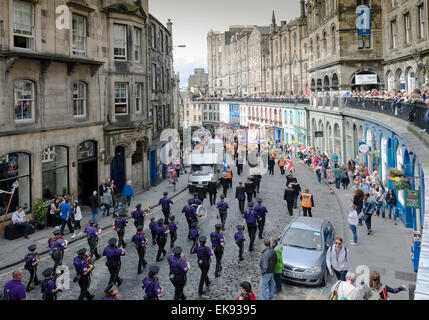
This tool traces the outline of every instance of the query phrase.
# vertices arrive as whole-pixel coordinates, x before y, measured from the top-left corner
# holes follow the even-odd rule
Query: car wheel
[[[326,267],[322,280],[322,281],[320,286],[323,287],[327,284],[328,272]]]

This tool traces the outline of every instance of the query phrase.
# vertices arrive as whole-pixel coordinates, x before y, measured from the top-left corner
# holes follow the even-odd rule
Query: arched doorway
[[[117,146],[115,149],[115,155],[112,161],[111,160],[111,165],[110,169],[111,169],[110,175],[112,180],[114,180],[119,192],[121,192],[123,189],[125,185],[126,181],[126,165],[125,160],[126,162],[125,153],[125,148],[122,146]]]
[[[142,190],[144,187],[144,166],[143,161],[144,145],[145,145],[144,141],[137,141],[136,144],[136,150],[133,155],[132,158],[132,169],[133,185],[136,189],[136,191]]]
[[[342,142],[341,137],[341,132],[340,128],[338,124],[335,124],[334,127],[334,145],[333,154],[336,154],[338,157],[340,163],[342,158],[341,146]]]
[[[89,198],[93,192],[98,190],[98,169],[97,142],[89,140],[81,143],[78,147],[77,153],[78,171],[78,199],[80,203],[85,205],[89,203]]]
[[[69,149],[64,146],[52,146],[45,149],[42,153],[42,175],[43,197],[44,200],[49,200],[53,199],[57,196],[65,195],[69,195],[69,181],[68,177],[69,173]]]
[[[366,91],[374,89],[379,89],[379,86],[380,80],[377,74],[373,72],[367,71],[363,71],[356,73],[353,77],[351,81],[351,86],[352,86],[351,90],[362,91]],[[359,81],[355,81],[358,79],[356,79],[358,75],[365,76],[366,76],[362,81],[362,79]],[[372,78],[374,78],[374,82],[373,80]]]

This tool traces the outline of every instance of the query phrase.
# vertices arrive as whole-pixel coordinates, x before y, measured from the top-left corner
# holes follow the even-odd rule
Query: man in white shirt
[[[350,269],[350,264],[348,260],[348,252],[347,248],[343,244],[343,239],[340,237],[336,237],[335,243],[330,246],[327,251],[326,260],[327,268],[331,276],[335,274],[338,280],[345,281],[345,276]]]
[[[338,296],[338,300],[362,300],[363,294],[362,296],[361,290],[355,287],[356,276],[353,272],[349,271],[346,275],[346,281],[337,281],[337,283],[335,283],[331,289],[331,292],[336,291]]]
[[[16,228],[17,227],[24,227],[25,229],[24,234],[24,238],[28,238],[28,231],[30,226],[28,222],[29,221],[25,219],[25,213],[20,205],[17,207],[17,211],[13,213],[12,217],[12,221]]]

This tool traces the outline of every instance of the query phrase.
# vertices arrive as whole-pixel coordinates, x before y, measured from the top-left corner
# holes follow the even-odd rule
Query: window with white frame
[[[397,48],[398,41],[397,26],[396,19],[391,21],[391,47],[393,48]]]
[[[17,121],[28,120],[32,120],[33,118],[35,93],[34,86],[34,82],[27,80],[20,80],[15,82],[14,89],[15,118]]]
[[[143,83],[136,83],[136,90],[135,94],[136,104],[136,113],[140,113],[142,110],[142,104],[143,98],[142,100],[143,88]]]
[[[86,115],[86,105],[87,101],[86,99],[87,95],[86,91],[87,85],[83,82],[77,82],[73,83],[73,95],[72,99],[73,103],[73,115],[77,117],[81,117]]]
[[[73,14],[72,17],[72,53],[76,55],[86,56],[86,45],[87,23],[87,18],[79,15]]]
[[[411,14],[407,13],[405,15],[404,13],[404,18],[405,36],[405,42],[406,44],[410,44],[411,42],[411,28],[410,15]]]
[[[156,68],[157,70],[156,64],[153,63],[152,66],[152,89],[153,91],[157,90],[157,79]]]
[[[141,29],[137,28],[134,28],[133,31],[133,57],[135,62],[140,63],[141,61],[141,50],[142,48],[141,43],[141,38],[142,32],[141,34]]]
[[[122,114],[128,114],[128,84],[126,83],[115,83],[115,114],[121,115]]]
[[[114,59],[117,60],[127,60],[127,27],[124,25],[114,24]]]
[[[14,38],[13,43],[13,47],[17,48],[29,49],[34,50],[34,5],[30,3],[16,0],[13,2],[14,8],[13,33]]]
[[[423,4],[422,4],[418,6],[418,14],[419,32],[419,38],[421,39],[425,37],[425,29],[424,6]]]

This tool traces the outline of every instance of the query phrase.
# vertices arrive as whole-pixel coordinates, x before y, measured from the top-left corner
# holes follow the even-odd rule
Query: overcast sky
[[[299,16],[300,12],[300,0],[265,0],[261,1],[253,0],[149,0],[149,12],[159,20],[165,24],[169,18],[173,21],[173,39],[174,45],[179,45],[184,44],[187,48],[174,48],[174,63],[175,71],[180,73],[180,87],[186,87],[189,75],[193,73],[193,68],[203,67],[207,70],[207,34],[210,29],[222,32],[227,30],[230,25],[256,25],[267,26],[271,24],[272,11],[275,11],[277,25],[280,25],[280,20],[285,20],[289,21]]]

